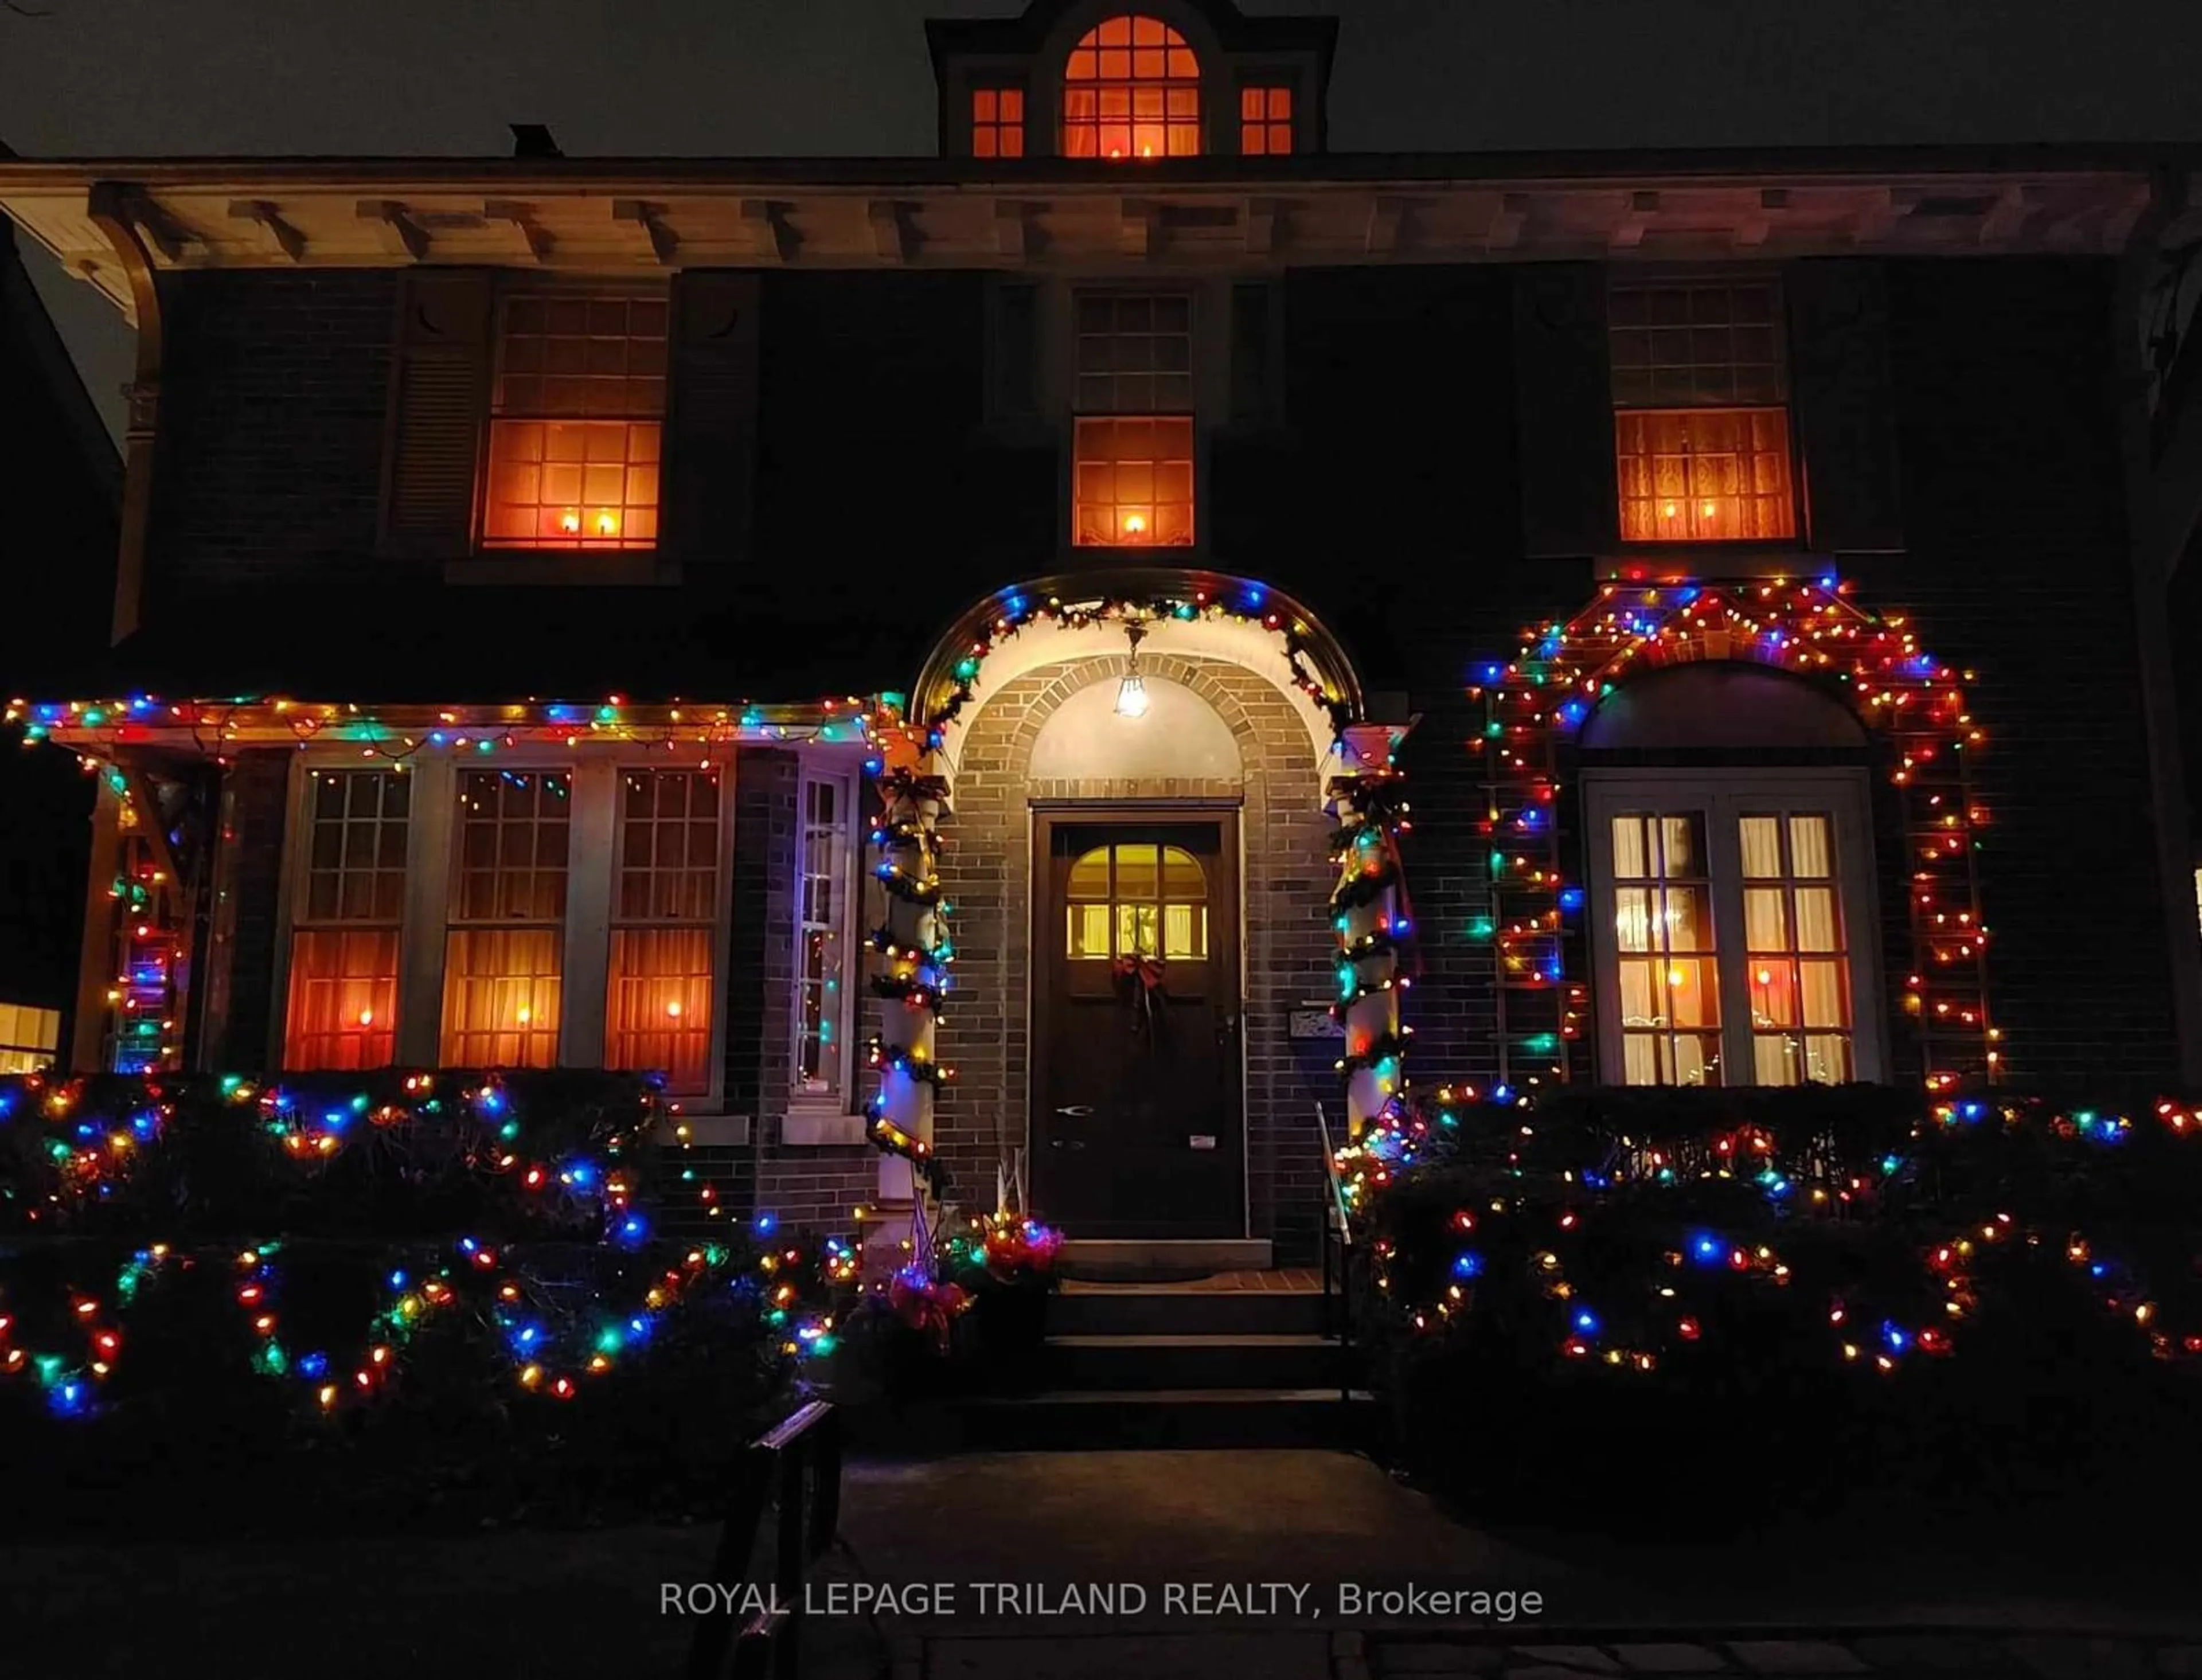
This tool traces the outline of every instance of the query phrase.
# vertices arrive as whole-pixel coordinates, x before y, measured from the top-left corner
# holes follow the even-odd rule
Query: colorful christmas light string
[[[1890,780],[1902,792],[1911,876],[1908,901],[1914,951],[1902,998],[1918,1032],[1928,1090],[1942,1092],[2001,1076],[2000,1034],[1989,1020],[1983,967],[1990,931],[1981,921],[1973,860],[1989,813],[1971,796],[1964,767],[1985,741],[1960,684],[1972,680],[1923,650],[1901,616],[1879,617],[1855,605],[1834,576],[1715,584],[1677,577],[1651,580],[1638,568],[1602,584],[1596,602],[1572,618],[1529,628],[1515,660],[1481,665],[1469,695],[1486,701],[1487,724],[1469,748],[1484,761],[1488,798],[1480,831],[1490,841],[1489,867],[1499,911],[1469,931],[1495,945],[1502,1011],[1501,1078],[1516,1084],[1577,1077],[1573,1049],[1583,1041],[1587,986],[1569,961],[1586,898],[1563,866],[1557,833],[1561,779],[1556,748],[1573,739],[1600,702],[1640,671],[1696,661],[1745,661],[1822,680],[1845,690],[1851,707],[1890,743]],[[1509,1000],[1542,996],[1548,1010],[1522,1030],[1504,1015]]]

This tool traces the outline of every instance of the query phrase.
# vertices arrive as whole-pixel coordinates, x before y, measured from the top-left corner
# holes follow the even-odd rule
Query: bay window
[[[1828,1084],[1882,1078],[1877,981],[1869,958],[1874,924],[1867,801],[1863,772],[1738,770],[1684,772],[1587,772],[1584,784],[1591,866],[1592,936],[1602,1076],[1616,1084],[1702,1085]]]
[[[631,749],[607,748],[570,754],[562,762],[520,749],[499,753],[500,768],[483,768],[473,754],[428,749],[403,768],[356,770],[303,755],[288,865],[280,1066],[295,1070],[439,1064],[456,1067],[598,1066],[663,1073],[668,1092],[704,1113],[723,1089],[721,990],[728,931],[727,771],[636,765]]]

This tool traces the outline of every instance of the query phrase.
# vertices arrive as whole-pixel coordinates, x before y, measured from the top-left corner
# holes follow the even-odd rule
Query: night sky
[[[24,18],[0,9],[0,138],[25,156],[228,154],[507,154],[510,120],[548,122],[568,154],[923,155],[933,148],[933,91],[921,24],[927,15],[1004,15],[1022,9],[1012,0],[18,0],[52,15]],[[1334,150],[1376,150],[2011,141],[2202,140],[2202,4],[2191,0],[1446,0],[1249,4],[1251,13],[1332,11],[1344,20],[1331,110]],[[112,425],[128,367],[127,332],[87,289],[36,261],[41,283]]]

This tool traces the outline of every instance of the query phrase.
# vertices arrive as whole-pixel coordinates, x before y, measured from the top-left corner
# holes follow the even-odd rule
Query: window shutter
[[[492,279],[484,271],[411,272],[402,276],[386,462],[381,546],[386,553],[430,558],[454,557],[468,552],[474,536],[480,437],[486,406],[492,349]]]
[[[728,271],[694,271],[678,275],[673,288],[672,361],[663,492],[665,546],[674,557],[700,564],[731,562],[746,551],[751,527],[758,408],[760,282],[754,274]]]
[[[1519,271],[1514,292],[1518,473],[1525,554],[1532,557],[1595,555],[1616,545],[1618,527],[1612,405],[1607,355],[1604,272],[1597,264],[1531,265]]]
[[[998,421],[1028,421],[1036,418],[1039,411],[1038,374],[1038,288],[1028,282],[1004,282],[992,290],[988,365],[990,417]]]
[[[1887,345],[1887,306],[1881,266],[1871,259],[1829,259],[1791,264],[1783,276],[1790,321],[1792,391],[1803,458],[1810,546],[1817,552],[1890,552],[1903,548],[1892,386]]]
[[[1232,419],[1238,423],[1258,426],[1275,420],[1275,346],[1274,288],[1267,283],[1239,284],[1232,288],[1230,369]]]

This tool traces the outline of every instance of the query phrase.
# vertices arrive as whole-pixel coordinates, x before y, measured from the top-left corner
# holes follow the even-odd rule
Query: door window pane
[[[1758,1084],[1841,1083],[1853,1077],[1849,967],[1838,890],[1832,878],[1832,817],[1825,812],[1741,815],[1737,821],[1742,872],[1753,884],[1745,889],[1746,960],[1750,979],[1754,1074]]]
[[[1617,815],[1609,825],[1614,869],[1613,908],[1622,1031],[1624,1077],[1629,1084],[1721,1084],[1719,974],[1703,811]]]
[[[1104,960],[1121,956],[1153,957],[1165,960],[1205,960],[1210,945],[1205,874],[1198,859],[1182,849],[1151,843],[1127,843],[1093,849],[1076,859],[1068,874],[1068,895],[1075,901],[1066,908],[1066,955],[1074,960]]]

